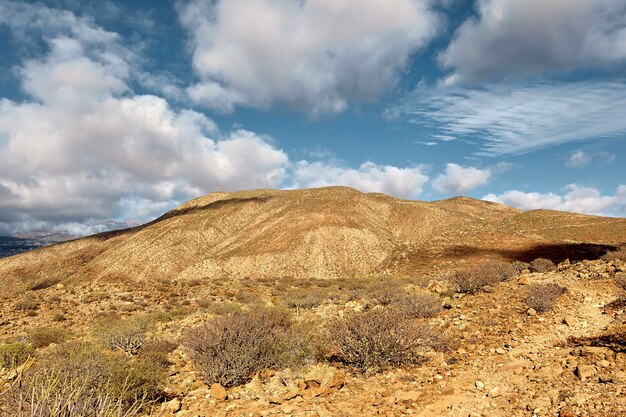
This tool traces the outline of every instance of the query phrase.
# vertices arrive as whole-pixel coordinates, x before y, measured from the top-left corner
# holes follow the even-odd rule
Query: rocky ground
[[[609,307],[621,294],[613,278],[626,272],[624,261],[597,261],[559,264],[559,271],[544,273],[523,272],[511,280],[494,286],[490,291],[471,295],[450,294],[446,283],[435,280],[407,284],[411,291],[429,291],[440,298],[447,308],[431,320],[431,324],[447,329],[459,339],[458,347],[447,353],[430,353],[425,364],[369,375],[360,374],[347,367],[332,363],[314,364],[300,371],[280,370],[262,372],[246,385],[229,389],[204,383],[189,360],[184,347],[179,347],[170,354],[171,362],[166,390],[168,401],[158,405],[151,415],[164,417],[253,416],[403,416],[619,416],[626,415],[626,315],[623,304]],[[59,311],[66,315],[60,325],[79,333],[88,327],[88,318],[114,310],[129,315],[151,308],[168,307],[174,316],[159,324],[158,336],[177,340],[183,329],[192,327],[213,314],[210,310],[199,308],[201,304],[251,295],[271,304],[284,288],[259,285],[253,282],[240,282],[225,294],[219,287],[182,290],[173,283],[163,282],[155,286],[120,289],[89,287],[65,288],[58,284],[39,292],[40,305],[34,310],[16,308],[14,300],[2,300],[2,331],[5,340],[30,326],[49,325]],[[556,283],[568,289],[552,310],[538,314],[525,303],[526,289],[534,283]],[[326,319],[365,307],[358,299],[340,304],[327,302],[298,314]],[[621,334],[621,345],[593,339],[604,334]],[[12,378],[3,371],[4,379]]]

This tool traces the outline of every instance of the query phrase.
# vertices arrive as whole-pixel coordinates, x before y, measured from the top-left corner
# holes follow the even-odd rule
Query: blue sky
[[[100,230],[104,221],[146,221],[190,198],[218,190],[313,187],[339,184],[411,199],[434,200],[463,194],[528,209],[545,208],[615,216],[626,216],[626,0],[444,0],[288,0],[92,1],[67,0],[30,2],[2,1],[0,8],[0,234],[44,228],[85,233]]]

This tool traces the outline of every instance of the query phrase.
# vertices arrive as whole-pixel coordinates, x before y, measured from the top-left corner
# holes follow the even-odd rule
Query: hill
[[[0,260],[0,273],[9,287],[18,287],[40,279],[72,280],[77,279],[101,280],[105,282],[165,279],[187,280],[205,278],[262,278],[285,277],[308,278],[350,278],[380,275],[401,276],[430,273],[461,263],[490,258],[527,261],[544,255],[558,261],[570,257],[583,259],[593,253],[597,255],[626,240],[626,219],[598,217],[544,210],[524,212],[500,204],[462,197],[432,202],[402,200],[378,193],[363,193],[343,186],[301,190],[261,190],[213,193],[187,202],[145,225],[120,231],[108,232],[51,246]]]

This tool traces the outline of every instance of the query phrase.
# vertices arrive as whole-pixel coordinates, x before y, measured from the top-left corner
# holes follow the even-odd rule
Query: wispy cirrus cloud
[[[626,135],[626,119],[623,115],[623,110],[626,106],[626,80],[611,81],[586,81],[567,83],[546,82],[509,85],[488,85],[481,89],[455,88],[419,88],[398,104],[387,109],[385,113],[386,118],[435,127],[438,136],[442,135],[459,138],[469,138],[479,143],[478,155],[493,156],[520,154],[565,143]]]

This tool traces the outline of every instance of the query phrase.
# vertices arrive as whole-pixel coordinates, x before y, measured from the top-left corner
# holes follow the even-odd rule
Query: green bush
[[[184,338],[184,342],[196,367],[200,371],[207,383],[219,383],[227,388],[248,382],[256,372],[271,368],[299,367],[305,365],[310,358],[308,341],[303,333],[296,332],[288,313],[282,310],[262,308],[253,312],[236,311],[231,314],[213,318],[202,325],[189,331]]]
[[[435,333],[430,327],[415,320],[408,319],[393,308],[378,308],[369,311],[350,314],[333,322],[329,326],[329,335],[332,354],[331,359],[362,371],[381,371],[390,367],[417,364],[423,360],[423,351],[430,345]]]
[[[68,332],[63,329],[51,327],[35,327],[28,332],[27,338],[31,345],[35,348],[39,348],[46,347],[53,343],[58,344],[66,340],[68,336]]]
[[[13,342],[15,343],[4,344],[0,345],[0,368],[14,368],[21,365],[30,357],[34,355],[34,348],[27,344],[19,342]]]
[[[113,317],[101,319],[94,327],[94,335],[105,345],[112,349],[118,349],[130,355],[137,355],[142,347],[144,347],[149,341],[149,333],[152,329],[156,321],[154,316],[145,315],[128,318],[119,318]]]

